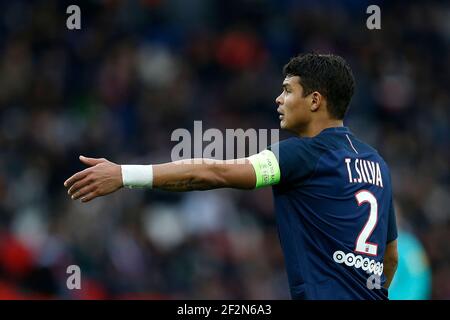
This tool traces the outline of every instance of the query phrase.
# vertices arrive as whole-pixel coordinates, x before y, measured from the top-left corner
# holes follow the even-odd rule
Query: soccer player
[[[80,157],[81,161],[90,167],[73,175],[64,184],[72,198],[87,202],[97,197],[111,193],[123,187],[145,187],[173,191],[205,190],[219,188],[251,189],[272,186],[278,232],[284,256],[292,299],[387,299],[389,286],[397,268],[397,229],[393,205],[391,181],[388,166],[376,150],[358,139],[342,123],[354,90],[354,79],[351,69],[341,57],[335,55],[305,54],[291,59],[283,68],[284,77],[282,92],[276,99],[281,128],[291,131],[295,136],[272,145],[268,148],[239,162],[231,160],[202,161],[198,163],[186,160],[154,165],[119,165],[104,159]]]

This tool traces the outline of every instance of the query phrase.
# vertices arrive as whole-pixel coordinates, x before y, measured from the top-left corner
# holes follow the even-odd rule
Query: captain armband
[[[272,185],[279,183],[280,179],[280,170],[278,162],[276,157],[274,153],[270,150],[265,150],[257,154],[251,156],[247,158],[250,162],[255,170],[256,178],[256,184],[255,189],[259,188]]]

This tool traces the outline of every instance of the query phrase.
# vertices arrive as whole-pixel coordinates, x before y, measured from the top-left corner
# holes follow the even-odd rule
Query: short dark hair
[[[351,68],[342,57],[331,54],[326,54],[308,53],[293,58],[284,66],[283,71],[284,76],[299,76],[304,92],[304,97],[315,91],[317,91],[327,98],[328,111],[333,118],[339,119],[343,119],[346,113],[354,91],[354,86],[355,82]]]

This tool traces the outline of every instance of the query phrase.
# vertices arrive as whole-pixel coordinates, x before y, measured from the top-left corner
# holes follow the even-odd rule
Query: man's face
[[[283,82],[283,92],[275,99],[278,106],[277,110],[280,115],[280,127],[287,130],[297,132],[304,128],[310,121],[311,116],[310,107],[310,96],[303,97],[303,88],[300,84],[298,75],[290,77],[288,75]]]

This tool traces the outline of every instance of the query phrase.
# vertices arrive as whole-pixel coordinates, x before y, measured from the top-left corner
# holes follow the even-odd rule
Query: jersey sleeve
[[[396,219],[394,204],[393,205],[393,201],[391,198],[390,210],[389,208],[388,224],[387,239],[387,243],[388,243],[397,239],[398,235]]]
[[[270,146],[267,148],[274,153],[277,159],[280,170],[280,177],[279,184],[284,184],[299,183],[308,179],[313,173],[315,169],[317,161],[320,155],[318,150],[312,145],[312,140],[307,138],[290,138]]]

